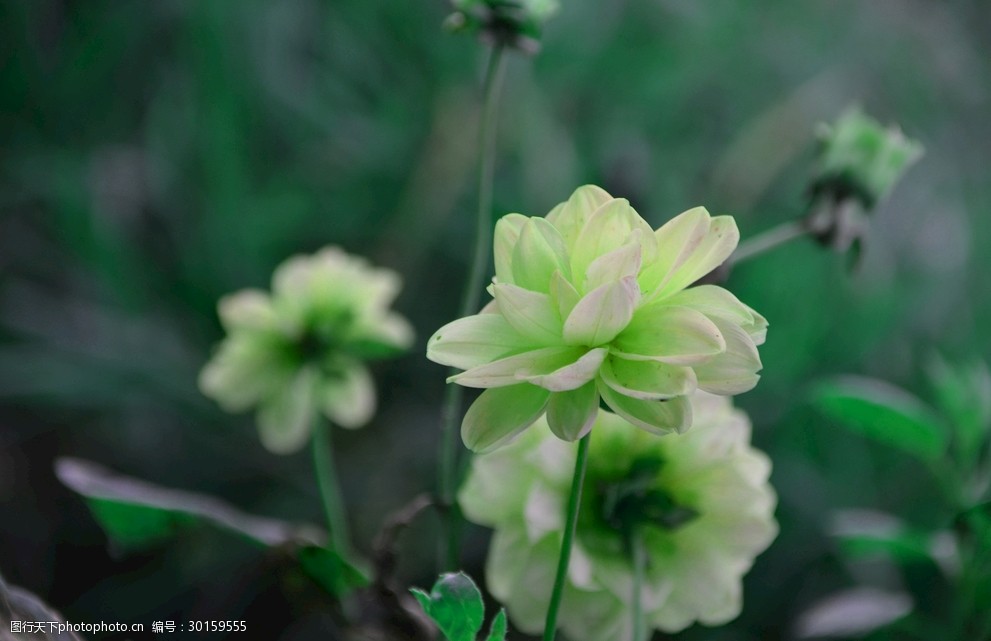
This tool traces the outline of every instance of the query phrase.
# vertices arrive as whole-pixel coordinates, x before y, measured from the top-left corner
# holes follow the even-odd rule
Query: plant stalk
[[[735,265],[760,255],[812,232],[803,220],[795,220],[786,222],[754,236],[741,243],[727,261],[728,264]]]
[[[328,421],[318,418],[314,420],[312,447],[315,473],[329,532],[329,540],[337,553],[344,557],[350,556],[351,551],[350,539],[342,495],[338,483],[333,457],[332,426]]]
[[[469,275],[464,285],[459,318],[477,313],[492,241],[491,216],[492,207],[498,98],[505,63],[504,46],[494,45],[484,77],[482,104],[479,127],[478,207],[476,217],[475,242]],[[439,489],[444,546],[441,565],[445,571],[455,570],[459,565],[459,534],[460,516],[455,503],[458,475],[458,421],[461,416],[463,390],[460,386],[448,384],[443,401]]]
[[[574,537],[576,529],[579,509],[587,463],[589,443],[591,434],[589,433],[579,440],[577,453],[571,489],[568,501],[565,527],[553,589],[546,618],[543,641],[554,641],[557,627],[557,618],[567,574]]]

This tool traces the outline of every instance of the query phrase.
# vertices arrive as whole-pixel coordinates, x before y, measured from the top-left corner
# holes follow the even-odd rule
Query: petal
[[[612,354],[607,358],[600,371],[603,382],[621,395],[648,400],[659,400],[692,394],[696,388],[696,378],[692,369],[655,361],[624,359]]]
[[[559,233],[549,222],[541,218],[529,218],[523,227],[512,254],[513,283],[532,291],[547,292],[552,275],[557,271],[563,271],[565,276],[570,275],[570,267],[564,242]]]
[[[590,292],[579,301],[567,318],[563,330],[564,341],[569,344],[594,346],[606,344],[627,327],[634,315],[634,311],[639,298],[639,292],[635,278],[629,277],[600,286]]]
[[[521,231],[529,217],[514,213],[502,217],[497,221],[494,232],[493,248],[496,277],[496,282],[513,284],[512,264],[513,252]]]
[[[694,368],[697,376],[699,388],[708,392],[725,395],[735,395],[748,391],[754,387],[759,379],[758,371],[763,367],[755,344],[746,331],[720,318],[713,318],[725,338],[726,346],[725,352],[714,357],[709,361]]]
[[[560,318],[566,319],[580,299],[581,295],[569,281],[565,279],[561,272],[557,271],[552,276],[550,284],[550,294],[552,305],[558,310]]]
[[[597,348],[589,351],[574,362],[546,374],[529,375],[517,371],[517,378],[551,391],[558,392],[573,390],[580,387],[594,379],[608,352],[607,348]]]
[[[665,299],[665,304],[689,307],[701,312],[710,318],[716,317],[722,318],[740,327],[750,335],[756,345],[762,344],[766,336],[767,320],[753,309],[743,303],[727,290],[715,285],[702,285],[683,290]]]
[[[586,353],[585,348],[563,346],[537,349],[510,356],[472,368],[448,378],[448,382],[468,387],[484,388],[513,386],[529,378],[538,379],[543,376],[555,373],[559,375],[562,384],[574,378],[578,374],[566,371],[558,373],[558,370],[565,369],[577,363]],[[579,374],[584,364],[577,367]],[[583,380],[573,385],[582,385]]]
[[[571,391],[552,394],[547,407],[547,420],[551,430],[557,437],[566,441],[575,441],[586,435],[591,429],[598,414],[599,406],[599,395],[594,381],[590,381],[584,385]]]
[[[203,394],[215,400],[225,411],[232,412],[244,411],[288,384],[296,372],[296,365],[288,353],[283,351],[280,345],[256,333],[235,332],[222,341],[215,355],[204,367],[199,376],[198,385]]]
[[[429,339],[427,349],[427,358],[433,362],[463,369],[470,369],[534,347],[533,341],[526,338],[514,329],[503,316],[497,313],[484,313],[459,319],[445,325]]]
[[[595,259],[589,266],[585,275],[583,291],[588,292],[604,284],[628,277],[636,277],[641,266],[642,248],[638,242],[631,242]]]
[[[625,199],[613,199],[599,208],[588,220],[575,242],[571,255],[572,274],[577,282],[581,281],[589,266],[595,259],[617,249],[630,242],[633,230],[650,228]]]
[[[530,291],[514,285],[496,283],[492,289],[500,312],[517,331],[538,344],[551,345],[561,343],[562,325],[560,317],[551,302],[549,295]]]
[[[629,324],[615,339],[612,352],[631,360],[654,360],[681,365],[692,364],[704,361],[726,350],[726,344],[718,326],[702,313],[686,307],[675,307],[664,304],[654,304],[638,309]]]
[[[469,408],[463,420],[461,434],[466,447],[474,452],[479,453],[490,451],[504,444],[535,422],[543,413],[550,395],[547,390],[528,384],[521,384],[508,387],[489,389],[482,393]]]
[[[271,330],[277,327],[277,318],[270,297],[266,293],[259,290],[244,290],[233,294],[222,297],[218,304],[218,312],[222,325],[227,332],[231,332],[237,329],[262,330]]]
[[[692,420],[691,404],[686,396],[676,397],[669,400],[644,400],[625,396],[604,383],[599,383],[598,388],[602,398],[611,410],[634,425],[654,434],[663,435],[674,431],[683,432],[691,426]]]
[[[298,450],[305,444],[309,436],[315,415],[316,406],[317,376],[312,368],[304,368],[296,376],[291,383],[261,404],[257,416],[260,439],[264,447],[275,454],[288,454]]]
[[[536,449],[545,439],[541,429],[535,426],[533,430],[527,430],[506,447],[473,460],[466,479],[458,491],[458,502],[466,518],[475,523],[492,526],[519,518],[533,484],[541,475],[538,468],[520,465],[521,458],[536,454]],[[573,465],[573,458],[567,465],[568,479]]]
[[[592,214],[606,203],[612,200],[612,196],[597,186],[591,185],[585,185],[575,190],[567,202],[557,206],[546,216],[547,220],[557,228],[565,242],[567,247],[573,247],[581,231]]]
[[[733,218],[729,216],[711,217],[705,208],[697,207],[680,214],[655,232],[658,244],[658,259],[641,273],[640,282],[646,296],[655,299],[672,294],[686,287],[711,271],[725,260],[735,248],[739,240],[739,232]]]
[[[332,378],[324,383],[319,401],[324,414],[333,422],[345,428],[353,429],[361,427],[368,423],[374,414],[376,403],[374,383],[368,369],[357,361],[340,371],[339,378]]]

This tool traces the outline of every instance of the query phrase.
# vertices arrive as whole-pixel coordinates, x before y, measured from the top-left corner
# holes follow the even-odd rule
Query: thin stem
[[[646,634],[642,603],[642,593],[646,563],[646,555],[642,539],[639,532],[634,531],[632,539],[633,581],[633,594],[632,621],[633,641],[644,641]]]
[[[779,225],[748,239],[740,244],[727,262],[734,265],[757,256],[805,235],[811,233],[811,229],[807,226],[803,220],[794,220]]]
[[[464,285],[459,318],[477,313],[491,245],[491,222],[498,98],[505,58],[503,45],[496,45],[492,50],[484,80],[482,109],[479,123],[480,153],[478,180],[479,199],[476,219],[475,242],[469,275]],[[445,548],[441,565],[444,569],[453,570],[459,566],[458,534],[460,517],[455,504],[458,470],[458,434],[456,428],[461,413],[463,390],[459,385],[448,385],[443,399],[441,449],[439,476],[440,504],[443,523]]]
[[[543,641],[554,641],[556,633],[558,612],[560,605],[569,564],[572,546],[577,523],[579,509],[587,462],[590,433],[580,439],[576,459],[570,495],[568,500],[566,520],[554,585],[546,618]]]
[[[314,421],[312,445],[315,473],[327,522],[331,542],[335,551],[342,555],[350,554],[350,539],[342,496],[339,487],[334,463],[331,424],[323,419],[318,418]]]

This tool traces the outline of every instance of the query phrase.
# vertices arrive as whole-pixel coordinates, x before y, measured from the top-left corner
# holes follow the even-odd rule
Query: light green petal
[[[692,420],[691,406],[686,397],[678,397],[667,400],[643,400],[625,396],[602,382],[598,386],[599,392],[606,404],[616,413],[634,425],[654,434],[663,435],[674,431],[683,432],[691,426]]]
[[[493,292],[500,312],[517,331],[539,344],[552,345],[561,343],[562,322],[548,294],[533,292],[515,285],[498,283],[493,286]]]
[[[543,218],[529,218],[522,229],[512,255],[513,282],[517,285],[533,291],[548,292],[551,276],[557,271],[562,271],[566,277],[570,274],[570,267],[564,242],[557,230]]]
[[[749,334],[756,345],[763,344],[768,324],[766,319],[751,308],[743,303],[727,290],[715,285],[702,285],[683,290],[665,299],[664,304],[689,307],[701,312],[709,317],[720,317],[740,327]]]
[[[598,346],[608,343],[627,327],[633,316],[640,295],[634,277],[627,278],[600,286],[583,297],[574,308],[564,324],[563,333],[565,342],[572,345]]]
[[[501,217],[495,225],[493,249],[495,266],[496,281],[500,283],[513,284],[512,264],[513,253],[522,229],[529,217],[514,213]]]
[[[571,254],[572,273],[576,283],[581,281],[589,266],[595,259],[619,248],[631,241],[631,235],[634,229],[643,229],[647,225],[625,199],[613,199],[599,208],[588,220],[578,236]]]
[[[566,319],[581,298],[581,296],[572,284],[564,277],[560,271],[555,271],[551,278],[549,292],[552,304],[557,310],[561,319]]]
[[[647,400],[659,400],[688,395],[694,392],[697,386],[695,374],[691,368],[678,366],[656,361],[639,360],[635,361],[628,360],[612,354],[607,358],[600,371],[602,380],[615,391],[625,396]]]
[[[725,352],[694,368],[698,381],[699,388],[708,392],[725,395],[735,395],[748,391],[754,387],[759,379],[758,371],[762,368],[760,357],[752,339],[744,330],[720,318],[713,318],[725,339],[726,347]]]
[[[270,298],[266,293],[259,290],[244,290],[221,298],[218,304],[218,311],[221,322],[225,330],[230,333],[239,329],[269,331],[276,329],[278,321]]]
[[[295,366],[280,350],[280,346],[270,338],[251,333],[236,332],[222,341],[215,355],[204,367],[199,376],[199,387],[203,394],[215,400],[225,411],[234,412],[243,411],[253,406],[261,399],[269,396],[286,385],[295,372]]]
[[[490,451],[504,444],[528,427],[544,412],[550,394],[547,390],[528,384],[521,384],[513,386],[489,389],[482,393],[469,408],[463,421],[461,432],[464,443],[472,452],[481,453]]]
[[[502,315],[497,313],[485,313],[459,319],[444,326],[431,337],[427,346],[427,358],[433,362],[463,369],[468,369],[489,363],[516,352],[534,348],[533,341],[526,338],[514,329]]]
[[[636,277],[640,269],[642,256],[642,246],[637,242],[631,242],[593,260],[586,272],[582,291],[589,292],[602,285],[629,277]]]
[[[406,350],[412,345],[414,338],[414,332],[412,327],[406,319],[398,314],[391,312],[381,312],[374,318],[355,327],[352,334],[352,340],[357,343],[366,341],[381,344],[396,350]]]
[[[547,421],[551,430],[557,437],[566,441],[576,441],[582,437],[590,431],[597,417],[599,408],[599,396],[595,381],[590,381],[584,385],[571,391],[552,394],[547,407]]]
[[[340,377],[324,381],[319,401],[324,414],[334,423],[348,429],[353,429],[361,427],[368,423],[374,414],[376,402],[374,382],[367,368],[358,362],[354,362],[340,372]]]
[[[472,368],[447,379],[448,383],[456,383],[467,387],[484,388],[503,387],[520,383],[529,379],[540,380],[543,376],[557,373],[558,377],[550,379],[547,384],[556,386],[570,383],[577,387],[585,381],[579,379],[587,367],[586,363],[579,364],[573,371],[567,369],[588,353],[584,348],[563,346],[542,348],[514,355]],[[591,357],[601,360],[602,356],[596,354]],[[564,372],[557,372],[563,368]]]
[[[264,447],[275,454],[289,454],[302,448],[308,440],[316,413],[317,375],[312,368],[303,368],[295,377],[290,384],[260,405],[257,416],[260,439]]]
[[[531,486],[541,476],[531,466],[520,465],[521,458],[528,456],[543,442],[539,427],[534,425],[533,429],[526,430],[511,443],[495,451],[474,458],[468,474],[458,493],[458,502],[466,518],[475,523],[491,526],[495,526],[508,521],[519,521],[522,517]]]
[[[598,348],[590,350],[575,361],[545,374],[525,374],[528,369],[532,372],[532,367],[517,371],[517,378],[553,392],[563,392],[577,389],[595,378],[608,352],[607,348]]]
[[[506,605],[509,616],[515,627],[528,634],[536,634],[542,631],[553,585],[557,558],[560,547],[559,536],[550,534],[534,544],[529,539],[521,524],[497,529],[493,535],[486,567],[487,586],[491,594],[500,602]]]
[[[567,202],[556,206],[545,218],[558,229],[568,248],[573,248],[578,237],[588,220],[600,207],[613,199],[607,192],[594,185],[585,185],[575,190]]]
[[[735,248],[739,240],[739,232],[733,218],[728,216],[711,217],[705,208],[697,207],[680,214],[655,232],[658,245],[658,258],[641,272],[640,283],[646,298],[657,299],[672,294],[686,287],[711,271],[725,260]]]
[[[663,304],[654,304],[638,308],[628,326],[615,338],[613,352],[631,360],[657,360],[673,364],[688,365],[706,361],[726,350],[726,342],[717,324],[698,311],[685,307],[676,307]]]

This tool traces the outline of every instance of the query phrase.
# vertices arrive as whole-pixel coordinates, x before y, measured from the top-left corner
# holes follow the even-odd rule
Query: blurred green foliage
[[[267,285],[272,269],[288,255],[334,243],[403,273],[406,287],[396,306],[417,326],[420,346],[404,359],[376,367],[382,409],[371,427],[339,436],[341,474],[358,547],[367,552],[384,516],[433,483],[444,370],[422,358],[424,338],[454,315],[471,245],[478,85],[486,52],[475,40],[442,33],[449,4],[308,0],[279,2],[10,0],[0,4],[0,518],[0,567],[9,580],[40,595],[72,620],[240,619],[272,638],[336,637],[321,614],[323,594],[292,571],[270,572],[274,562],[212,535],[146,556],[113,558],[82,503],[53,477],[55,455],[79,456],[158,484],[218,495],[249,513],[318,523],[319,503],[306,458],[272,458],[258,445],[250,416],[227,416],[196,392],[196,375],[221,332],[214,310],[217,297],[243,287]],[[933,355],[991,357],[991,274],[984,255],[991,251],[991,40],[991,5],[984,0],[703,4],[679,0],[632,0],[612,3],[565,3],[545,27],[540,55],[510,60],[500,124],[495,211],[543,212],[588,181],[626,198],[655,226],[695,204],[736,216],[744,238],[803,213],[814,168],[814,123],[832,120],[851,102],[923,143],[927,153],[875,213],[862,267],[849,275],[841,259],[804,240],[735,269],[728,286],[771,322],[761,385],[737,401],[754,417],[755,442],[773,458],[782,534],[746,578],[744,614],[726,629],[690,629],[678,639],[790,639],[802,612],[842,587],[890,580],[883,567],[852,565],[826,530],[835,510],[867,507],[889,512],[926,531],[948,526],[920,462],[841,430],[807,402],[810,386],[835,373],[869,375],[930,399],[923,371]],[[398,573],[408,583],[428,584],[434,575],[435,524],[423,519],[405,538]],[[932,569],[914,568],[903,580],[928,588],[933,613],[951,609],[952,592]],[[486,533],[467,531],[466,568],[480,578]]]

